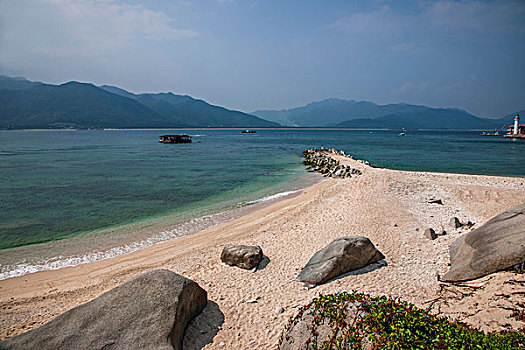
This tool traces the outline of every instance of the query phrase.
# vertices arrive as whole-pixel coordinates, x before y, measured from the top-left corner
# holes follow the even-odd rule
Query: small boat
[[[159,136],[159,143],[166,143],[170,144],[181,143],[191,143],[192,141],[191,136],[184,134],[180,134],[182,135],[163,135]]]
[[[497,130],[493,133],[490,133],[484,132],[480,135],[482,136],[501,136],[499,132]]]
[[[248,130],[243,130],[242,133],[256,133],[256,130],[250,130],[246,129]]]
[[[397,135],[399,136],[405,136],[405,134],[406,133],[402,132]]]

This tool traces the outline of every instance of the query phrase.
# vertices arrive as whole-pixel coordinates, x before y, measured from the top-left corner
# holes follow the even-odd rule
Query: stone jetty
[[[306,159],[302,162],[307,166],[307,171],[314,171],[322,174],[326,177],[339,178],[343,179],[362,174],[361,170],[354,168],[352,168],[348,165],[342,164],[332,156],[342,156],[350,159],[354,159],[352,155],[348,155],[343,151],[338,151],[334,149],[314,148],[303,151],[303,157]],[[370,165],[367,161],[359,161],[366,165]]]

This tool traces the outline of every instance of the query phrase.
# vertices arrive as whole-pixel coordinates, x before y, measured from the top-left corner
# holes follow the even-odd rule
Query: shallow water
[[[162,241],[194,232],[232,217],[232,209],[268,196],[301,188],[319,180],[304,172],[300,156],[303,149],[322,146],[342,149],[377,166],[399,169],[484,174],[525,176],[525,167],[522,159],[525,149],[525,141],[479,136],[479,132],[409,132],[403,137],[391,131],[332,130],[260,130],[255,134],[241,134],[239,130],[188,130],[166,131],[144,130],[109,131],[0,131],[0,250],[1,273],[25,272],[102,259],[131,251]],[[158,135],[166,133],[187,133],[193,136],[193,144],[164,145],[157,142]]]

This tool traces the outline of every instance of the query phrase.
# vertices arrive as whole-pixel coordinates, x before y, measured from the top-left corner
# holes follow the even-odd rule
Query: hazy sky
[[[498,117],[525,108],[525,0],[493,1],[415,1],[357,0],[332,1],[210,0],[195,1],[157,0],[0,0],[0,74],[59,84],[72,80],[115,85],[133,92],[151,92],[170,91],[195,97],[229,108],[250,112],[256,109],[277,109],[288,108],[331,97],[387,103],[403,102],[439,107],[458,107],[482,117]]]

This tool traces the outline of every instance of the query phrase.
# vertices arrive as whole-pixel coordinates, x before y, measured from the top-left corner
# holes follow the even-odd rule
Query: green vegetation
[[[0,75],[0,128],[18,129],[25,128],[176,128],[203,127],[276,127],[280,125],[247,114],[211,105],[204,101],[169,93],[136,95],[119,88],[109,86],[99,87],[85,83],[71,82],[60,85],[54,85],[32,82],[19,78],[11,78]]]
[[[307,306],[302,309],[298,318],[305,312],[313,312],[314,319],[309,340],[309,348],[318,349],[360,349],[363,344],[366,348],[381,349],[520,349],[525,349],[525,330],[515,332],[493,333],[486,334],[463,324],[451,322],[445,318],[432,315],[425,311],[405,302],[386,297],[375,298],[362,294],[341,293],[317,298]],[[319,336],[321,327],[328,325],[332,333],[328,338]],[[293,320],[289,327],[293,326]]]

